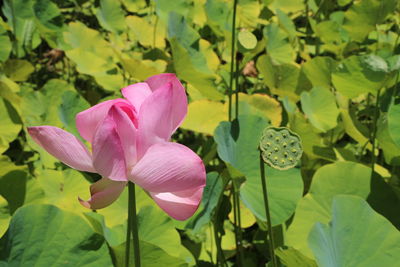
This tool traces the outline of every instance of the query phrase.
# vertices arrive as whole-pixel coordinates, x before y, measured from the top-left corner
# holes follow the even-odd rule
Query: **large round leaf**
[[[268,195],[270,208],[272,225],[277,225],[286,221],[293,213],[296,208],[297,203],[301,198],[303,190],[303,182],[301,176],[300,169],[294,168],[283,171],[277,170],[270,167],[266,167],[266,175]],[[256,216],[262,220],[266,221],[265,211],[263,199],[263,195],[261,190],[262,186],[258,170],[258,174],[253,176],[246,176],[247,180],[240,190],[240,195],[244,203],[254,214]]]
[[[191,263],[193,259],[189,252],[182,246],[179,234],[175,228],[174,221],[165,214],[141,188],[136,187],[136,204],[138,212],[137,218],[138,222],[139,237],[140,241],[146,242],[158,248],[173,257],[177,257]],[[126,189],[114,203],[103,209],[98,210],[96,215],[90,214],[85,214],[94,227],[105,236],[109,244],[113,247],[119,247],[126,239],[126,229],[128,202],[128,192]],[[97,216],[100,214],[104,216]]]
[[[330,90],[322,87],[315,87],[309,92],[302,92],[301,97],[301,102],[302,108],[304,112],[307,116],[313,126],[322,131],[325,132],[337,126],[337,118],[339,114],[339,111],[336,104],[335,97]]]
[[[12,48],[12,44],[6,30],[3,25],[0,25],[0,44],[2,48],[0,51],[0,61],[3,62],[7,60],[10,54]]]
[[[397,225],[400,225],[396,209],[397,204],[391,205],[385,205],[385,203],[399,203],[399,201],[390,188],[380,177],[376,176],[371,177],[371,169],[361,164],[350,162],[337,162],[333,164],[326,165],[318,169],[314,176],[309,192],[298,204],[293,221],[288,230],[287,235],[287,245],[292,246],[308,257],[313,257],[307,243],[307,237],[313,225],[317,222],[328,223],[331,218],[330,212],[333,198],[339,194],[358,196],[365,199],[379,212],[389,218]]]
[[[1,124],[0,131],[0,153],[2,153],[8,149],[9,143],[15,139],[22,128],[21,123],[19,117],[17,113],[7,100],[0,98],[0,126]]]
[[[400,103],[396,104],[393,102],[390,107],[388,113],[388,127],[390,135],[397,146],[400,147]]]
[[[166,33],[164,27],[156,27],[155,23],[157,23],[155,19],[151,20],[150,21],[148,17],[128,16],[125,18],[125,22],[129,28],[129,33],[131,38],[137,40],[141,44],[148,47],[153,45],[154,43],[156,47],[164,49],[165,45],[165,37]],[[130,1],[132,0],[124,0],[126,6],[126,2]],[[155,36],[153,35],[156,30]]]
[[[139,210],[138,217],[138,225],[140,236],[140,240],[151,244],[160,248],[170,255],[174,257],[183,258],[180,256],[188,257],[188,254],[185,248],[181,245],[179,233],[177,231],[174,226],[174,222],[162,211],[154,206],[146,206]],[[190,259],[190,253],[189,256]]]
[[[219,124],[220,122],[228,120],[228,102],[224,104],[220,102],[207,100],[206,99],[192,101],[188,106],[188,114],[181,127],[186,129],[211,135],[213,134],[215,129]],[[240,114],[248,114],[257,115],[271,121],[271,124],[275,126],[279,126],[282,119],[282,108],[279,102],[275,99],[265,94],[256,94],[248,95],[250,94],[239,93],[239,110]],[[233,107],[233,114],[236,107]]]
[[[151,267],[167,266],[170,267],[184,267],[189,266],[181,259],[177,258],[170,255],[160,248],[156,246],[144,241],[140,241],[140,252],[141,264],[142,266]],[[125,264],[125,252],[126,244],[124,243],[120,245],[112,248],[115,256],[116,266],[121,267],[127,266]],[[135,266],[133,252],[130,257],[129,266]]]
[[[123,32],[126,28],[124,13],[118,1],[106,0],[100,0],[100,9],[97,9],[96,15],[99,22],[102,27],[112,32],[119,33]]]
[[[227,120],[227,108],[223,103],[215,101],[211,101],[206,99],[191,102],[188,106],[188,115],[182,124],[182,128],[188,129],[194,131],[212,135],[215,129],[221,121]]]
[[[0,195],[0,239],[6,231],[8,227],[11,216],[10,217],[7,200],[5,199]]]
[[[288,34],[282,29],[281,29],[277,23],[269,23],[264,29],[264,35],[266,42],[266,48],[268,53],[271,58],[273,63],[277,65],[284,64],[288,64],[293,62],[295,57],[295,53],[293,48],[289,40]]]
[[[45,202],[70,211],[79,213],[88,210],[79,203],[78,198],[87,199],[89,198],[89,188],[90,184],[81,173],[73,169],[67,169],[63,171],[58,171],[46,169],[38,174],[37,180],[45,195]]]
[[[329,267],[344,266],[361,267],[378,266],[393,267],[398,266],[400,259],[400,232],[387,220],[372,209],[364,199],[354,196],[339,195],[333,199],[332,210],[332,219],[329,224],[317,222],[311,230],[308,241],[319,265]]]
[[[112,266],[112,263],[105,240],[101,235],[96,234],[82,218],[69,212],[63,211],[54,206],[48,205],[28,205],[18,210],[12,218],[7,236],[6,244],[7,258],[2,260],[8,261],[9,266]]]
[[[363,41],[368,34],[375,29],[376,25],[382,23],[390,12],[396,8],[398,1],[394,0],[378,1],[380,0],[366,0],[362,1],[354,1],[354,3],[345,13],[344,23],[343,27],[350,35],[353,40],[358,41]]]
[[[17,59],[11,59],[6,62],[5,61],[4,70],[5,74],[12,80],[18,82],[22,82],[27,80],[32,72],[34,72],[35,68],[34,67],[29,61]]]
[[[379,143],[379,147],[383,150],[383,153],[386,163],[397,166],[400,165],[400,147],[394,142],[393,138],[399,134],[396,132],[390,131],[389,126],[389,120],[387,114],[383,113],[380,117],[377,124],[377,139]],[[398,119],[391,117],[392,130],[394,128],[393,123],[396,124]],[[390,111],[392,114],[393,116],[393,111]]]
[[[245,176],[246,180],[240,189],[240,196],[243,202],[253,213],[256,216],[262,220],[266,220],[260,176],[259,155],[258,144],[263,130],[268,124],[264,118],[251,115],[241,115],[238,120],[231,123],[227,122],[222,122],[216,129],[214,138],[218,145],[218,153],[219,157],[238,171]],[[266,175],[269,199],[271,203],[270,207],[272,224],[275,225],[280,224],[290,217],[302,195],[303,189],[303,184],[299,169],[292,169],[285,171],[279,171],[266,166]]]
[[[342,94],[346,96],[351,98],[356,97],[361,94],[369,93],[376,94],[379,89],[383,86],[386,79],[386,73],[375,68],[369,66],[368,64],[370,57],[366,56],[351,56],[338,65],[336,69],[332,75],[332,81],[336,89]]]
[[[14,213],[16,209],[23,205],[25,200],[26,186],[27,177],[28,175],[25,168],[15,165],[4,158],[1,158],[0,163],[0,195],[7,200],[10,214]]]
[[[68,90],[63,93],[61,97],[61,102],[58,108],[58,115],[60,120],[65,128],[65,130],[73,134],[78,137],[80,136],[78,132],[75,124],[75,120],[76,114],[84,110],[89,108],[90,106],[84,98],[74,91],[70,91]]]
[[[264,77],[264,83],[268,86],[272,93],[278,95],[283,98],[287,97],[291,100],[297,102],[299,98],[298,94],[301,87],[304,86],[300,78],[300,68],[296,63],[275,64],[270,56],[266,55],[261,55],[257,60],[256,66],[259,71]]]
[[[265,2],[268,3],[270,10],[274,11],[278,10],[278,9],[283,11],[286,13],[295,13],[297,12],[305,9],[304,3],[300,1],[294,0],[280,0],[282,1],[277,1]]]
[[[310,81],[314,87],[320,86],[330,88],[331,84],[331,74],[333,70],[336,65],[336,63],[332,58],[328,57],[323,57],[319,56],[313,58],[302,65],[302,70]]]
[[[223,95],[216,88],[214,82],[216,77],[213,71],[211,71],[207,63],[207,59],[205,53],[198,48],[194,47],[192,44],[199,41],[200,37],[199,34],[187,24],[186,19],[180,15],[174,10],[175,12],[170,13],[168,21],[168,39],[171,46],[174,67],[179,78],[180,78],[186,81],[190,84],[205,97],[212,100],[219,100],[223,99]],[[169,5],[172,1],[168,1]],[[159,1],[160,4],[163,1]]]

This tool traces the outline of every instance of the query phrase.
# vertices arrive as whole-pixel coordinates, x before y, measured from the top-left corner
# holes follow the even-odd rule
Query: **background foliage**
[[[75,114],[99,102],[120,96],[120,88],[158,73],[175,72],[185,85],[189,99],[189,113],[182,127],[174,136],[174,140],[189,146],[202,157],[207,168],[207,185],[200,208],[193,218],[183,222],[174,221],[164,214],[141,189],[137,189],[141,254],[144,266],[213,266],[224,259],[227,266],[260,266],[270,261],[267,245],[265,217],[259,172],[258,141],[265,126],[287,126],[300,135],[303,141],[304,155],[296,168],[280,172],[268,167],[266,171],[274,233],[278,241],[275,250],[284,266],[396,266],[400,260],[400,98],[399,81],[400,59],[400,2],[393,0],[305,0],[238,0],[236,21],[237,63],[234,89],[239,91],[238,118],[228,123],[227,92],[230,82],[233,1],[223,0],[119,0],[5,0],[1,6],[0,41],[0,266],[123,266],[127,201],[126,191],[112,206],[94,212],[80,206],[76,197],[88,198],[88,185],[101,177],[69,169],[35,144],[26,131],[26,126],[49,125],[61,127],[79,136],[75,126]],[[240,220],[233,218],[232,191],[240,195]],[[216,256],[219,247],[224,254]]]

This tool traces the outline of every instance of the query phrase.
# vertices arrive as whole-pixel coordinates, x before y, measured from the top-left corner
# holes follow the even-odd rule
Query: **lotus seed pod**
[[[296,166],[297,162],[301,157],[303,151],[300,137],[296,134],[291,131],[287,128],[283,127],[269,127],[264,130],[262,137],[260,141],[260,147],[262,154],[263,161],[267,163],[272,167],[281,170],[285,170]]]

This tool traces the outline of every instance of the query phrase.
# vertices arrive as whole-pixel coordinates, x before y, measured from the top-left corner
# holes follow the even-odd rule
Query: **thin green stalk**
[[[16,57],[18,57],[18,45],[16,25],[16,19],[14,7],[13,0],[10,0],[8,1],[9,3],[12,15],[13,37],[13,46],[14,52]]]
[[[308,0],[305,0],[304,5],[305,3],[305,14],[306,18],[305,33],[306,33],[305,44],[310,40],[310,36],[311,30],[309,26],[309,7]],[[305,50],[306,49],[306,45],[304,45]]]
[[[267,224],[269,237],[268,242],[269,240],[270,257],[271,255],[272,265],[274,267],[278,267],[276,255],[275,256],[274,249],[275,247],[273,234],[272,232],[272,228],[270,212],[268,200],[267,189],[265,175],[265,170],[264,163],[260,150],[260,157],[259,155],[260,161],[260,174],[262,185],[263,194],[265,211],[267,220]]]
[[[371,142],[372,145],[371,139],[372,141],[372,131],[369,131],[369,134],[368,139],[362,147],[360,154],[360,158],[359,159],[361,160],[363,154],[369,142]],[[370,105],[371,100],[370,97],[370,93],[368,93],[366,99],[366,107],[367,109]]]
[[[233,204],[234,222],[235,239],[236,249],[236,259],[238,263],[240,259],[239,240],[239,235],[238,228],[237,223],[238,225],[237,218],[237,212],[236,195],[235,188],[233,184],[233,179],[232,182],[232,191]]]
[[[218,227],[217,222],[219,211],[223,198],[223,191],[218,200],[218,201],[213,218],[214,236],[215,241],[217,250],[217,265],[220,266],[226,266],[226,264],[224,254],[222,250],[221,243],[221,238],[218,233]],[[223,183],[223,188],[226,188],[228,181],[227,181]]]
[[[322,0],[319,5],[317,11],[313,16],[313,18],[316,18],[314,19],[319,20],[319,19],[318,15],[319,16],[322,9],[323,4],[324,6],[325,0]],[[308,1],[307,2],[308,4]]]
[[[235,189],[235,193],[234,197],[236,198],[236,211],[238,230],[238,239],[239,257],[241,265],[242,266],[244,266],[243,244],[242,232],[241,221],[240,206],[239,191]]]
[[[212,239],[210,242],[210,251],[211,251],[210,255],[211,263],[215,264],[214,263],[213,252],[214,249]],[[209,227],[209,231],[210,231],[209,235],[210,237],[213,236],[213,228],[211,227]],[[217,263],[218,261],[218,255],[217,257]]]
[[[376,45],[376,53],[379,49],[379,36],[378,21],[381,16],[383,5],[383,1],[380,1],[380,4],[378,13],[376,17],[375,23],[375,27],[377,36]]]
[[[371,140],[367,140],[362,147],[359,155],[358,159],[361,161],[364,151],[365,150],[367,146],[370,141]]]
[[[217,226],[215,222],[213,222],[213,230],[215,243],[217,250],[217,258],[216,260],[217,266],[223,266],[222,260],[223,256],[221,245],[220,238],[218,234],[218,231]]]
[[[130,245],[131,227],[131,223],[132,217],[130,213],[131,213],[131,201],[132,200],[128,199],[128,210],[127,227],[126,237],[125,260],[125,266],[128,267],[129,267],[130,253]],[[129,191],[129,188],[128,189]]]
[[[321,0],[321,1],[318,7],[317,11],[313,16],[318,23],[320,20],[320,13],[322,9],[322,7],[325,3],[325,0]],[[321,45],[320,41],[318,37],[316,37],[315,42],[316,40],[315,55],[318,56],[319,56],[320,52],[320,45]],[[308,0],[307,3],[308,5]],[[308,14],[307,17],[308,19]]]
[[[128,223],[129,221],[129,217],[131,218],[130,221],[133,240],[134,255],[135,261],[135,267],[139,267],[141,266],[140,255],[139,240],[138,231],[136,211],[135,189],[135,184],[129,181],[128,186],[129,199],[128,210]]]
[[[237,119],[239,114],[239,62],[236,57],[235,78],[235,119]]]
[[[371,176],[373,175],[375,167],[376,160],[375,151],[376,141],[377,123],[378,118],[379,114],[379,107],[380,95],[381,89],[379,89],[376,98],[375,108],[374,111],[373,130],[371,136],[372,150],[371,165],[372,171]]]
[[[233,5],[233,12],[232,31],[231,50],[231,56],[230,75],[230,81],[228,91],[228,116],[230,122],[232,118],[232,106],[233,78],[234,73],[235,49],[235,39],[236,33],[235,35],[236,25],[236,16],[237,0],[234,0]]]

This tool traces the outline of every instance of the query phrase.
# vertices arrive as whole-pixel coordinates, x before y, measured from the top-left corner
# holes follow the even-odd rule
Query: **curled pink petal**
[[[137,135],[137,130],[129,116],[118,106],[113,106],[109,112],[113,119],[117,133],[119,137],[124,154],[125,158],[125,161],[127,169],[131,169],[132,166],[136,163],[137,159],[136,143]]]
[[[59,128],[51,126],[36,126],[34,127],[28,127],[28,131],[33,140],[46,150],[47,152],[55,157],[67,165],[75,169],[82,171],[95,172],[92,163],[92,158],[89,152],[83,143],[77,138],[73,135]]]
[[[171,116],[173,128],[173,132],[179,127],[185,117],[187,113],[187,97],[184,88],[175,74],[171,73],[165,73],[161,74],[155,75],[146,80],[146,82],[154,93],[157,90],[164,88],[165,84],[170,83],[172,84],[173,93],[172,100],[172,116]]]
[[[156,193],[159,192],[169,192],[182,191],[205,186],[206,176],[204,164],[197,154],[185,146],[177,143],[165,142],[153,145],[149,148],[146,153],[133,168],[129,175],[129,179],[143,188],[147,191]]]
[[[116,99],[114,100],[109,100],[98,104],[77,114],[76,117],[76,126],[81,136],[86,140],[91,143],[92,143],[93,138],[97,128],[100,122],[102,122],[112,105],[119,104],[131,106],[131,105],[127,100],[123,99]]]
[[[174,74],[162,74],[153,76],[146,80],[146,81],[153,94],[148,95],[141,104],[139,109],[138,138],[138,158],[141,158],[150,146],[160,141],[169,141],[172,135],[182,122],[187,112],[187,98],[184,87],[182,85]],[[142,83],[139,87],[144,91],[146,87]]]
[[[121,90],[123,95],[128,101],[132,103],[132,104],[136,109],[138,112],[140,109],[140,107],[146,98],[152,94],[152,90],[150,88],[147,83],[135,83],[137,84],[133,84],[126,87]]]
[[[164,87],[151,94],[142,104],[139,113],[138,138],[138,158],[141,158],[150,146],[161,141],[169,141],[174,129],[172,122],[172,96],[173,98],[172,83],[164,84]]]
[[[106,178],[102,178],[102,179],[91,185],[90,188],[91,197],[87,202],[78,197],[79,202],[86,208],[95,209],[100,209],[105,207],[113,203],[120,195],[123,191],[125,186],[126,186],[126,182],[114,181]]]
[[[93,150],[93,165],[96,170],[99,174],[112,180],[119,181],[127,181],[125,155],[122,146],[120,138],[117,131],[115,122],[111,114],[108,114],[100,124],[97,129],[93,141],[92,152]]]
[[[192,216],[196,211],[201,201],[203,192],[203,187],[197,187],[199,188],[189,189],[184,191],[176,192],[172,192],[156,193],[150,192],[150,194],[154,200],[168,215],[177,220],[185,220]]]

